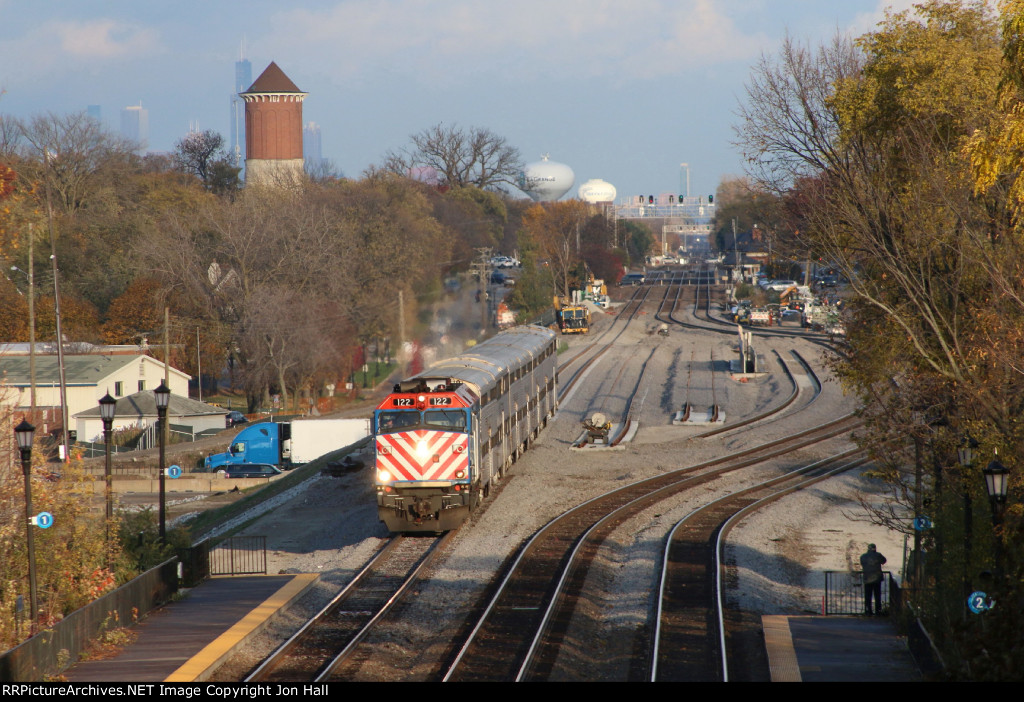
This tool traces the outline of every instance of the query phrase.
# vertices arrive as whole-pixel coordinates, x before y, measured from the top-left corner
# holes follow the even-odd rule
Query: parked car
[[[644,284],[645,280],[645,276],[640,273],[628,273],[619,281],[618,286],[635,286]]]
[[[224,473],[226,478],[257,478],[264,477],[268,478],[282,473],[281,469],[271,464],[247,463],[249,464],[235,464],[224,467]]]
[[[225,417],[225,423],[227,428],[231,428],[238,425],[247,423],[249,421],[245,415],[238,411],[229,411]]]
[[[490,277],[491,284],[496,285],[503,285],[505,282],[506,276],[498,271],[493,271]]]
[[[774,280],[769,284],[768,288],[773,291],[780,292],[784,291],[792,287],[797,286],[797,282],[792,280]]]

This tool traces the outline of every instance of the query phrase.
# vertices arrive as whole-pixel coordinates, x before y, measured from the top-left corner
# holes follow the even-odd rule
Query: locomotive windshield
[[[419,425],[420,421],[420,413],[415,410],[390,410],[379,412],[377,419],[377,428],[378,432],[388,432]]]
[[[424,423],[429,426],[442,427],[461,431],[465,430],[466,424],[466,416],[464,411],[454,410],[432,410],[424,412]]]

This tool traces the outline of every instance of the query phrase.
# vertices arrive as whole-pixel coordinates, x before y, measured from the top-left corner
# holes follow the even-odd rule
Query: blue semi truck
[[[307,419],[291,422],[262,422],[246,426],[232,439],[227,452],[208,455],[204,461],[204,471],[211,472],[229,465],[260,463],[273,464],[285,470],[307,463],[325,454],[352,444],[369,435],[369,419]]]

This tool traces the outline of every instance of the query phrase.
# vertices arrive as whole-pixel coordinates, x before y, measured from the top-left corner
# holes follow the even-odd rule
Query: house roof
[[[118,399],[115,408],[115,417],[154,417],[158,416],[154,393],[150,391],[141,391],[131,395]],[[228,410],[178,395],[172,394],[169,401],[168,410],[169,417],[223,415],[227,414]],[[75,418],[101,417],[99,405],[75,414]]]
[[[249,93],[303,93],[285,74],[277,65],[275,62],[271,62],[263,72],[249,88],[242,94]]]
[[[66,384],[70,386],[87,386],[96,385],[112,374],[143,359],[163,367],[162,362],[145,355],[111,355],[95,354],[73,355],[64,354],[64,363]],[[18,387],[28,387],[31,383],[30,363],[32,358],[28,356],[0,356],[0,377],[4,378],[8,385]],[[57,355],[37,356],[35,358],[35,380],[37,387],[41,385],[55,385],[60,383],[59,360]],[[187,377],[189,376],[171,367],[171,372]]]

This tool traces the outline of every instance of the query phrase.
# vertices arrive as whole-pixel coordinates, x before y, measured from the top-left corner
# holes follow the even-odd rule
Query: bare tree
[[[439,184],[451,187],[475,186],[482,189],[496,188],[503,184],[513,185],[522,167],[522,160],[517,149],[508,144],[504,138],[487,129],[476,127],[465,130],[455,125],[447,126],[441,123],[411,136],[412,145],[397,152],[388,152],[384,162],[384,168],[398,174],[419,178],[436,177]]]
[[[132,158],[133,144],[104,131],[97,121],[83,112],[64,115],[50,113],[34,117],[27,122],[16,122],[19,135],[18,148],[22,161],[20,169],[28,178],[46,182],[52,190],[56,206],[67,212],[73,212],[88,204],[101,182],[96,176],[105,170],[120,168]]]

